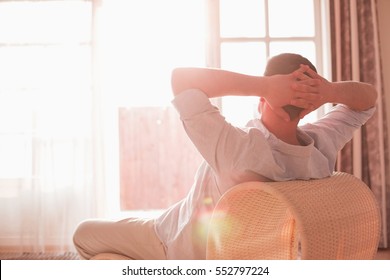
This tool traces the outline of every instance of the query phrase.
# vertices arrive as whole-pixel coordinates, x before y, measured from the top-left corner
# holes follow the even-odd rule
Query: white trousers
[[[149,219],[129,218],[124,220],[116,221],[90,220],[82,222],[75,231],[73,239],[75,246],[79,254],[82,259],[89,259],[100,253],[111,253],[120,254],[136,260],[157,260],[166,259],[166,255],[164,246],[157,236],[154,229],[154,219]]]

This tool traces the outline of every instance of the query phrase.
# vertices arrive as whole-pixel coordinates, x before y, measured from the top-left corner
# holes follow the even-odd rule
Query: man
[[[376,90],[370,85],[358,82],[346,82],[330,83],[317,74],[313,65],[304,57],[294,54],[283,54],[273,58],[268,62],[264,77],[252,76],[217,69],[185,68],[175,69],[172,74],[172,89],[175,97],[173,103],[179,113],[188,135],[204,159],[196,174],[194,183],[188,195],[182,200],[168,209],[159,218],[150,220],[128,219],[117,222],[99,221],[88,221],[81,224],[75,234],[74,241],[77,249],[83,258],[89,258],[98,253],[109,252],[122,254],[134,259],[204,259],[206,254],[207,225],[214,206],[223,193],[235,185],[247,181],[276,181],[300,179],[305,180],[330,176],[334,170],[337,153],[352,137],[354,131],[360,127],[372,116],[377,96]],[[209,98],[227,96],[226,95],[259,96],[260,119],[251,120],[245,128],[237,128],[228,123],[215,107],[210,103]],[[340,104],[317,122],[298,127],[299,120],[306,114],[326,103]]]

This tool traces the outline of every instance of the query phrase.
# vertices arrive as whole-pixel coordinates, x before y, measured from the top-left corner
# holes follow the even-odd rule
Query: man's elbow
[[[176,68],[172,70],[171,77],[171,83],[172,91],[175,96],[177,95],[186,89],[187,89],[185,81],[185,69],[183,68]]]
[[[359,83],[364,87],[360,89],[364,93],[362,97],[362,98],[355,99],[355,107],[357,108],[351,108],[357,111],[364,111],[372,108],[376,106],[378,95],[378,93],[376,87],[371,84],[367,83]]]
[[[368,86],[370,86],[369,95],[369,102],[368,107],[370,108],[375,107],[377,102],[378,96],[378,92],[375,86],[371,85]]]

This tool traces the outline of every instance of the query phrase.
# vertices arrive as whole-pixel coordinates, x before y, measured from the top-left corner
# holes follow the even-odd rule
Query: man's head
[[[306,58],[298,54],[288,53],[284,53],[270,58],[268,62],[265,69],[264,76],[270,76],[280,74],[289,74],[293,72],[299,68],[301,64],[308,65],[313,71],[317,72],[315,66]],[[303,109],[292,105],[287,105],[282,108],[289,114],[291,121],[297,118]]]

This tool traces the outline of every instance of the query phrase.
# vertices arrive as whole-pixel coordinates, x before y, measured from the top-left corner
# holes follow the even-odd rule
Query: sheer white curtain
[[[102,135],[100,94],[94,88],[92,67],[94,59],[92,28],[94,19],[93,14],[95,7],[94,1],[0,1],[0,74],[1,78],[0,89],[0,251],[24,251],[33,252],[73,250],[72,237],[74,229],[81,220],[103,214],[105,205],[103,197],[105,181],[104,172],[104,148]]]
[[[150,112],[171,106],[170,74],[173,67],[181,65],[204,66],[204,16],[203,1],[117,0],[56,0],[0,1],[0,109],[0,251],[36,252],[51,251],[73,251],[72,236],[77,224],[87,218],[123,215],[120,205],[118,109],[124,107],[134,109],[142,107],[149,109],[142,112],[155,125],[171,122],[171,118],[154,120]],[[134,142],[153,137],[140,123],[141,131],[133,134],[125,141]],[[149,192],[162,193],[158,186],[133,185],[125,186],[131,195],[138,188],[150,188]],[[175,186],[189,188],[190,184],[183,185],[180,177],[174,175],[177,182],[165,195],[175,192]],[[183,129],[175,112],[175,126],[170,129]],[[150,175],[151,171],[135,173],[138,179]],[[178,148],[174,156],[182,160],[183,151]],[[163,150],[166,143],[152,139]],[[139,149],[134,152],[144,157],[145,151]],[[164,172],[175,174],[170,169],[164,165]],[[131,163],[123,169],[135,168]],[[190,152],[195,153],[195,149],[190,145]],[[162,166],[167,161],[161,157]]]

